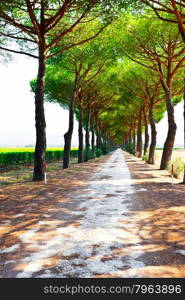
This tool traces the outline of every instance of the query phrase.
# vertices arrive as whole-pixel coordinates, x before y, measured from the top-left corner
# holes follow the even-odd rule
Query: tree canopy
[[[31,85],[32,90],[35,94],[36,116],[36,133],[37,139],[35,151],[35,161],[34,180],[43,180],[46,143],[44,107],[44,100],[58,104],[69,111],[69,129],[65,136],[65,143],[69,143],[66,149],[70,149],[73,130],[74,112],[79,123],[79,140],[82,150],[83,142],[83,127],[86,132],[86,148],[90,149],[90,130],[92,137],[92,149],[94,149],[94,138],[97,137],[96,146],[98,150],[104,145],[125,146],[132,143],[132,149],[138,156],[142,156],[143,135],[145,139],[144,146],[144,156],[150,147],[149,161],[154,162],[154,151],[156,144],[156,123],[162,119],[166,110],[168,118],[168,132],[164,146],[161,169],[165,168],[170,160],[176,133],[176,124],[174,116],[174,106],[182,100],[185,59],[185,47],[183,39],[184,23],[184,6],[181,1],[125,0],[110,1],[96,0],[91,1],[79,0],[49,1],[45,0],[35,1],[28,0],[6,1],[2,0],[0,4],[0,50],[7,53],[13,52],[30,56],[38,59],[39,65],[37,78],[32,80]],[[151,143],[149,147],[149,126],[151,130]]]

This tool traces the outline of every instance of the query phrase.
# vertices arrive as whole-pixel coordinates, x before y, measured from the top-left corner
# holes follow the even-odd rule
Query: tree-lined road
[[[183,201],[172,206],[169,198],[162,201],[153,201],[156,194],[152,176],[149,172],[154,172],[153,168],[143,169],[144,163],[130,155],[124,153],[119,149],[106,158],[101,159],[98,166],[91,163],[85,164],[93,174],[88,180],[87,173],[83,175],[83,181],[79,181],[83,169],[77,171],[77,177],[72,179],[64,188],[61,184],[61,178],[58,176],[57,183],[53,181],[38,194],[34,195],[37,186],[30,196],[34,199],[27,207],[28,194],[20,195],[17,204],[20,213],[14,214],[14,218],[4,219],[1,227],[3,247],[1,251],[2,262],[1,277],[8,277],[171,277],[182,277],[185,272],[183,242],[184,244],[184,226],[183,221],[177,223],[177,219],[184,220]],[[147,175],[150,183],[147,187]],[[147,192],[152,193],[149,199]],[[129,170],[127,164],[131,170],[132,178]],[[20,208],[24,200],[24,206]],[[170,184],[165,181],[165,185]],[[70,171],[74,173],[75,169]]]

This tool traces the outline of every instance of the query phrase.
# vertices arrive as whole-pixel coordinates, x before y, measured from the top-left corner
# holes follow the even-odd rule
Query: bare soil
[[[171,160],[173,161],[177,158],[181,158],[184,162],[185,165],[185,149],[174,149],[172,153],[172,155]],[[155,162],[156,168],[160,168],[160,165],[163,151],[161,150],[156,150],[155,153]],[[183,171],[179,176],[180,180],[184,179],[183,178]]]
[[[135,199],[133,207],[135,211],[140,224],[139,232],[138,233],[143,241],[143,247],[146,247],[146,253],[142,256],[142,260],[146,262],[147,266],[138,270],[137,274],[142,277],[185,277],[185,195],[185,185],[179,184],[182,180],[178,179],[174,180],[175,184],[173,186],[171,178],[168,172],[159,170],[156,166],[149,165],[143,161],[129,154],[125,153],[126,161],[130,171],[133,180],[132,183],[136,192],[134,195]]]

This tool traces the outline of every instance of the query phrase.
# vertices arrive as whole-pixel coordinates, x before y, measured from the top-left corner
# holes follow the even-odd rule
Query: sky
[[[1,90],[0,105],[0,147],[5,146],[11,147],[16,146],[35,145],[35,118],[34,95],[30,90],[29,81],[37,76],[37,60],[20,55],[15,55],[15,59],[8,64],[0,64],[0,92]],[[68,111],[63,109],[58,104],[45,103],[45,112],[47,128],[47,145],[55,145],[62,146],[64,142],[63,135],[67,131],[68,117]],[[78,124],[76,120],[75,121],[74,136],[72,141],[73,145],[78,145]]]
[[[37,76],[37,60],[17,54],[18,55],[13,56],[13,60],[9,63],[4,64],[0,63],[0,103],[0,147],[13,147],[29,145],[35,145],[34,96],[30,90],[29,81]],[[47,145],[50,146],[54,145],[59,146],[63,146],[64,142],[63,135],[67,131],[68,123],[68,111],[63,109],[58,104],[45,103],[45,110],[47,129]],[[182,102],[175,107],[175,117],[177,125],[177,133],[175,143],[176,146],[183,144],[183,104]],[[157,141],[157,145],[163,145],[167,134],[167,118],[165,114],[165,118],[157,125],[158,136]],[[78,143],[78,122],[75,120],[74,132],[73,136],[72,145],[77,147]]]

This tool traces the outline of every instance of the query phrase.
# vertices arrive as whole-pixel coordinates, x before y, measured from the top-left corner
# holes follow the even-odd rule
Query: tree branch
[[[32,54],[22,51],[18,51],[10,49],[0,46],[0,49],[3,50],[10,52],[19,54],[23,54],[31,57],[39,59],[38,58],[38,56]]]

